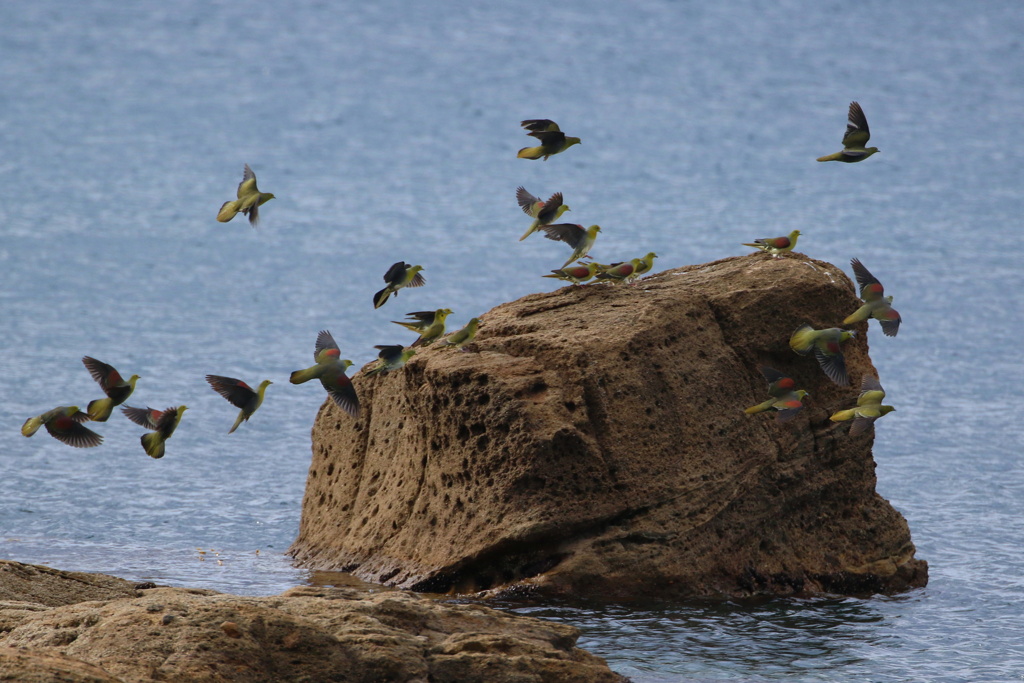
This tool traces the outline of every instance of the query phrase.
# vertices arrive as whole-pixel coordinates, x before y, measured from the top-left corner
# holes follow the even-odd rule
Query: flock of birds
[[[598,263],[589,256],[601,227],[555,222],[569,209],[559,191],[544,201],[519,186],[515,195],[520,208],[533,220],[520,241],[539,231],[549,239],[564,242],[574,251],[561,267],[542,277],[561,279],[579,287],[590,280],[631,283],[652,269],[657,254],[650,252],[643,257],[607,264]],[[133,394],[139,376],[132,374],[126,381],[114,367],[87,355],[81,360],[106,397],[91,401],[84,412],[77,406],[59,406],[26,420],[20,431],[29,438],[43,426],[51,436],[72,447],[97,447],[103,437],[85,426],[86,422],[104,422]],[[464,328],[445,336],[450,309],[408,312],[406,321],[392,321],[420,335],[412,344],[377,345],[378,363],[366,373],[366,377],[401,369],[420,348],[439,340],[443,346],[463,350],[474,339],[481,321],[473,317]],[[290,383],[299,385],[317,378],[335,404],[354,418],[359,416],[359,399],[347,371],[353,361],[341,358],[341,350],[329,331],[322,330],[315,341],[313,366],[290,373]],[[818,330],[803,324],[792,335],[789,346],[800,355],[814,354],[827,376],[839,386],[850,384],[841,347],[855,332],[836,327]],[[841,323],[847,325],[873,318],[879,321],[885,336],[896,336],[901,320],[880,282],[855,258],[851,262],[864,304]],[[121,412],[131,421],[149,430],[140,440],[145,452],[154,459],[165,456],[165,444],[181,421],[187,405],[173,406],[160,410],[122,405]],[[795,380],[765,365],[759,369],[768,383],[769,399],[744,411],[749,414],[774,410],[779,423],[791,420],[802,408],[807,392],[796,388]],[[832,421],[852,421],[851,435],[862,433],[894,407],[882,404],[885,394],[877,378],[864,376],[856,406],[833,413]],[[264,380],[254,389],[240,379],[218,375],[206,375],[210,387],[240,411],[229,434],[250,418],[261,405],[270,380]],[[521,121],[521,126],[541,144],[519,150],[517,158],[546,160],[582,142],[576,137],[566,136],[555,122],[545,118]],[[246,163],[235,199],[223,203],[216,220],[226,223],[242,212],[254,227],[259,223],[259,207],[276,196],[259,190],[254,172]],[[842,151],[816,159],[820,161],[859,162],[878,152],[878,148],[865,146],[871,136],[861,105],[851,102]],[[384,275],[385,287],[373,296],[373,308],[379,308],[402,289],[424,286],[423,267],[398,261]],[[793,251],[800,233],[795,230],[786,236],[763,238],[744,244],[778,256]]]

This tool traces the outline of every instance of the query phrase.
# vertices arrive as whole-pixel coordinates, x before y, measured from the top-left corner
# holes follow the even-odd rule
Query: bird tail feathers
[[[164,440],[158,432],[154,432],[143,435],[140,439],[143,447],[148,455],[155,459],[163,458],[165,451]]]
[[[221,222],[228,222],[234,218],[239,211],[238,201],[227,201],[222,206],[217,216],[217,220]]]
[[[101,398],[90,402],[87,407],[87,412],[91,421],[102,422],[107,421],[111,414],[113,409],[113,401],[109,398]]]

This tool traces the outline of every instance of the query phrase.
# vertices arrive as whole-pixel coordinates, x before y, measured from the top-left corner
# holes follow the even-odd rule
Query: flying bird
[[[292,372],[289,381],[294,384],[301,384],[314,379],[319,379],[322,385],[336,405],[353,417],[358,419],[360,407],[357,394],[350,378],[344,373],[352,364],[352,360],[340,359],[340,349],[329,331],[323,329],[317,336],[314,353],[315,365],[305,369]]]
[[[571,210],[568,205],[563,204],[563,196],[561,192],[555,193],[545,202],[529,193],[524,187],[520,186],[517,190],[516,195],[519,205],[526,214],[535,219],[530,227],[521,237],[520,241],[524,240],[542,226],[551,224],[565,212]]]
[[[449,335],[441,342],[444,347],[452,346],[462,351],[466,345],[472,342],[475,338],[478,328],[480,322],[479,318],[474,317],[461,329]]]
[[[796,245],[798,238],[801,234],[799,230],[793,230],[786,236],[755,239],[753,243],[743,243],[743,245],[759,249],[765,252],[775,255],[783,253],[791,252]]]
[[[579,137],[568,137],[561,131],[556,123],[547,119],[532,119],[522,121],[521,126],[530,131],[527,135],[537,138],[541,142],[540,146],[523,148],[518,153],[516,157],[535,160],[543,157],[545,161],[551,156],[562,152],[574,145],[582,143]]]
[[[556,270],[552,270],[550,274],[541,277],[564,280],[571,282],[575,285],[579,285],[593,278],[596,274],[600,265],[594,261],[586,265],[575,265]]]
[[[583,225],[566,223],[542,226],[547,238],[556,241],[566,242],[574,250],[571,257],[563,264],[562,269],[574,261],[585,257],[596,240],[597,234],[601,229],[599,225],[592,225],[584,230]]]
[[[893,406],[880,404],[886,395],[877,378],[865,375],[862,379],[860,395],[854,408],[838,411],[829,418],[833,421],[853,421],[849,432],[851,436],[856,436],[865,432],[879,418],[895,410]]]
[[[843,321],[844,325],[860,322],[873,318],[878,320],[885,335],[893,337],[897,335],[901,321],[900,315],[891,305],[893,297],[884,295],[884,287],[856,257],[850,260],[860,289],[860,297],[865,303]]]
[[[87,407],[87,412],[91,421],[104,422],[108,420],[115,406],[122,404],[133,392],[139,375],[132,375],[128,380],[124,380],[115,368],[92,357],[84,356],[82,361],[92,377],[96,381],[107,396],[107,398],[98,399],[90,402]]]
[[[187,406],[183,405],[175,407],[170,407],[162,411],[153,431],[142,436],[140,440],[146,454],[155,459],[163,458],[165,451],[165,443],[175,431],[182,418]]]
[[[854,332],[837,328],[831,328],[820,330],[814,330],[810,325],[802,324],[792,335],[789,343],[792,350],[801,355],[807,355],[813,351],[822,369],[832,381],[841,386],[849,386],[849,381],[844,358],[841,348],[841,343],[856,336]]]
[[[247,421],[260,406],[263,401],[266,388],[273,383],[269,380],[263,380],[254,391],[248,384],[238,379],[224,376],[206,375],[205,379],[216,392],[240,410],[238,417],[228,433],[233,433],[243,421]]]
[[[396,345],[377,345],[373,347],[379,350],[378,358],[379,362],[364,375],[367,377],[388,372],[402,368],[411,358],[416,353],[415,349],[411,349],[406,350],[402,344]]]
[[[163,411],[148,407],[144,408],[140,408],[128,406],[123,406],[121,409],[122,413],[131,421],[136,424],[150,430],[155,430]]]
[[[777,370],[768,366],[760,366],[760,371],[768,383],[768,393],[771,398],[759,404],[745,409],[746,414],[754,414],[770,410],[776,410],[776,421],[781,424],[790,421],[803,407],[803,398],[809,394],[805,390],[795,390],[795,381]]]
[[[449,309],[438,309],[434,311],[421,311],[406,313],[407,317],[414,321],[391,321],[395,324],[401,325],[412,331],[418,332],[420,336],[411,346],[427,345],[444,335],[446,318],[453,312]]]
[[[866,117],[859,103],[855,101],[850,103],[848,115],[848,121],[846,131],[842,141],[844,147],[843,151],[820,157],[816,160],[820,162],[833,161],[840,161],[846,163],[860,162],[880,150],[876,147],[864,147],[870,138],[870,132]]]
[[[248,216],[250,223],[253,227],[258,226],[259,216],[258,210],[260,206],[271,199],[275,198],[274,194],[260,192],[257,187],[256,177],[249,165],[244,164],[243,178],[238,187],[236,200],[224,202],[217,216],[217,220],[221,222],[227,222],[231,220],[240,212]]]
[[[35,417],[30,418],[22,425],[21,432],[25,437],[31,437],[43,426],[52,437],[68,445],[79,448],[96,447],[102,443],[102,436],[83,426],[82,423],[90,420],[89,416],[76,406],[60,406]]]
[[[424,268],[419,265],[413,265],[400,261],[393,264],[384,275],[385,288],[376,293],[373,298],[374,308],[380,308],[393,293],[397,296],[398,290],[404,287],[422,287],[426,282],[421,272]]]

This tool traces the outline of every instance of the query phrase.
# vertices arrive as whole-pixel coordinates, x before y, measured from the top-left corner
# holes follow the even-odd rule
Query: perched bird
[[[864,321],[872,317],[879,321],[883,332],[886,336],[897,336],[901,320],[899,313],[891,305],[893,297],[884,295],[884,287],[863,265],[858,259],[853,258],[851,262],[860,290],[860,297],[865,303],[842,322],[846,325]]]
[[[594,261],[586,265],[575,265],[556,270],[552,270],[550,274],[541,276],[543,277],[563,280],[571,282],[575,285],[579,285],[593,278],[596,274],[600,265]]]
[[[843,151],[820,157],[816,160],[820,162],[831,161],[839,161],[847,163],[859,162],[879,151],[877,147],[864,148],[870,137],[870,130],[864,113],[858,102],[854,101],[850,103],[848,114],[848,121],[846,131],[842,142],[844,147]]]
[[[368,371],[365,376],[368,377],[378,374],[388,372],[402,368],[416,352],[414,348],[406,350],[402,344],[397,345],[377,345],[373,347],[379,350],[378,358],[379,358],[378,364]]]
[[[886,395],[877,378],[869,376],[863,376],[861,386],[861,392],[858,398],[856,407],[849,409],[838,411],[829,418],[833,421],[846,421],[853,420],[849,434],[855,436],[864,433],[877,419],[895,410],[893,406],[880,404]]]
[[[126,382],[114,367],[88,356],[83,356],[82,361],[94,380],[98,383],[108,398],[98,399],[90,402],[87,407],[87,412],[91,421],[104,422],[108,420],[114,407],[121,404],[133,393],[139,375],[132,375]]]
[[[612,264],[607,266],[599,265],[596,275],[597,279],[617,281],[624,281],[632,277],[640,267],[641,259],[633,259],[627,262],[621,262]]]
[[[175,431],[182,418],[187,406],[182,405],[175,407],[169,407],[162,412],[155,426],[155,431],[142,435],[140,441],[147,455],[155,459],[163,458],[165,451],[165,443]]]
[[[640,265],[634,274],[634,278],[638,277],[650,271],[653,267],[654,258],[657,258],[657,254],[653,252],[650,252],[640,259]]]
[[[541,158],[546,161],[549,156],[560,153],[572,146],[581,143],[579,137],[568,137],[561,131],[556,123],[547,119],[533,119],[521,121],[521,126],[530,131],[528,135],[536,138],[541,142],[540,146],[523,148],[518,153],[516,157],[535,160]]]
[[[568,205],[563,204],[563,196],[561,192],[555,193],[545,202],[529,193],[524,187],[520,186],[516,192],[517,201],[524,212],[535,220],[521,238],[520,242],[544,225],[548,225],[559,218],[563,213],[571,209]]]
[[[386,302],[391,294],[397,295],[398,290],[404,287],[422,287],[426,281],[420,271],[424,269],[419,265],[411,265],[400,261],[393,264],[384,275],[386,287],[375,294],[373,298],[374,308],[379,308]]]
[[[340,349],[328,330],[322,330],[317,337],[314,354],[316,365],[290,373],[290,383],[301,384],[314,379],[319,379],[322,385],[336,405],[353,417],[359,418],[359,401],[351,380],[344,372],[352,365],[352,360],[340,359]]]
[[[809,393],[803,390],[795,390],[795,380],[768,366],[761,366],[759,370],[768,382],[768,392],[771,398],[766,401],[744,410],[748,414],[754,414],[773,409],[777,411],[775,420],[780,424],[789,421],[803,408],[803,398]]]
[[[93,447],[99,446],[102,442],[102,436],[83,426],[82,423],[90,420],[89,416],[76,406],[60,406],[35,417],[30,418],[22,425],[21,432],[26,437],[32,437],[41,426],[45,426],[48,433],[54,438],[68,445],[80,448]]]
[[[205,379],[215,391],[236,407],[240,408],[240,412],[234,424],[228,433],[233,433],[243,421],[247,421],[260,406],[264,398],[265,391],[272,382],[268,380],[262,381],[255,390],[239,379],[214,375],[206,375]]]
[[[562,269],[574,261],[586,256],[596,240],[597,234],[601,229],[599,225],[593,225],[586,229],[580,224],[555,224],[542,227],[547,238],[556,241],[564,241],[574,249],[572,256],[563,264]]]
[[[121,410],[124,415],[131,421],[136,424],[150,430],[155,430],[163,411],[150,408],[151,407],[139,408],[128,406],[123,406]]]
[[[787,236],[755,239],[754,243],[743,243],[743,245],[759,249],[765,252],[775,255],[783,253],[791,252],[796,245],[798,238],[801,234],[799,230],[794,230]]]
[[[841,343],[856,336],[854,332],[837,328],[831,328],[820,330],[814,330],[810,325],[802,324],[792,335],[789,343],[792,350],[801,355],[806,355],[813,351],[824,372],[832,381],[841,386],[848,386],[849,380],[845,364],[845,360],[841,350]]]
[[[434,311],[422,311],[407,313],[407,317],[414,319],[414,322],[391,321],[412,331],[418,332],[420,336],[411,346],[427,345],[444,335],[446,318],[453,312],[449,309],[438,309]]]
[[[238,187],[236,200],[224,202],[216,219],[221,222],[227,222],[233,219],[237,213],[241,212],[249,218],[250,224],[254,227],[258,224],[259,220],[258,210],[260,205],[274,198],[274,194],[260,192],[257,187],[256,177],[249,165],[244,164],[243,178]]]
[[[461,350],[475,339],[478,328],[480,322],[479,318],[474,317],[461,329],[451,334],[441,342],[443,346],[452,346]]]

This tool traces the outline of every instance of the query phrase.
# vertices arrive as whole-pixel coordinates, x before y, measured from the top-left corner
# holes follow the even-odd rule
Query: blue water
[[[316,331],[328,327],[357,366],[374,358],[373,344],[410,342],[411,336],[390,323],[406,311],[450,307],[454,326],[504,301],[558,286],[538,276],[561,264],[569,249],[538,237],[516,243],[527,224],[513,197],[519,183],[538,196],[563,191],[574,222],[604,226],[593,255],[607,261],[658,251],[658,270],[745,253],[739,242],[801,229],[800,251],[843,266],[856,255],[882,280],[905,321],[896,340],[869,331],[874,362],[896,411],[877,425],[878,490],[908,518],[919,554],[932,567],[929,587],[896,597],[640,606],[514,605],[510,609],[571,622],[585,631],[581,643],[637,681],[1004,681],[1024,679],[1024,467],[1024,369],[1019,358],[1024,280],[1020,247],[1024,160],[1015,151],[1024,103],[1024,14],[1016,1],[793,2],[685,3],[649,0],[627,3],[428,3],[35,1],[0,6],[0,557],[244,594],[268,594],[321,578],[292,567],[283,553],[297,532],[313,417],[324,396],[317,385],[289,386],[288,372],[310,364]],[[24,419],[58,404],[85,403],[99,393],[78,359],[86,353],[142,376],[131,404],[191,406],[160,462],[142,454],[139,429],[119,417],[101,426],[103,448],[72,450],[41,433],[27,440],[17,432]],[[229,437],[235,410],[205,386],[206,373],[274,380],[260,413]],[[817,164],[814,157],[839,150],[848,102],[862,103],[881,153],[859,165]],[[222,202],[233,197],[244,162],[277,198],[263,207],[261,228],[213,220]],[[544,163],[514,158],[528,144],[518,120],[551,117],[584,143]],[[399,258],[424,265],[428,284],[374,311],[369,301],[388,265]]]

